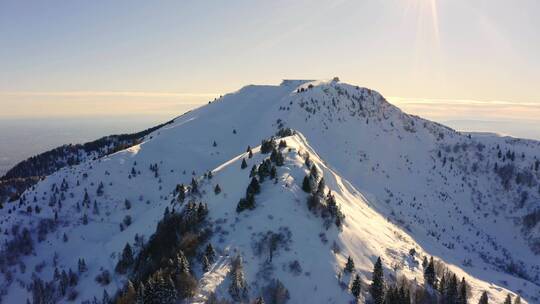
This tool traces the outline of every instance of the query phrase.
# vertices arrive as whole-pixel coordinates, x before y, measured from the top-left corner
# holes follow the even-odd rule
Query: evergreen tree
[[[353,260],[351,256],[349,256],[346,263],[344,270],[345,272],[350,273],[354,271],[355,265]]]
[[[239,255],[233,262],[232,268],[230,273],[231,277],[231,282],[229,286],[229,293],[235,301],[239,301],[244,300],[247,296],[248,292],[247,288],[247,284],[244,273],[243,269],[242,260]]]
[[[198,186],[198,182],[194,179],[196,178],[192,178],[191,185],[191,193],[199,193]]]
[[[176,189],[178,193],[178,199],[177,197],[178,202],[183,202],[185,200],[185,196],[186,188],[184,184],[180,184],[179,186],[178,184]]]
[[[361,281],[359,276],[358,273],[355,277],[351,286],[351,292],[353,296],[354,296],[357,300],[359,296],[361,291]]]
[[[452,304],[454,304],[458,302],[458,283],[457,278],[455,274],[454,274],[448,279],[447,280],[447,285],[445,289],[445,293],[444,295],[445,299],[445,303]]]
[[[122,255],[115,268],[115,271],[121,274],[125,274],[129,268],[133,265],[134,261],[134,259],[132,249],[129,243],[126,243],[126,244],[123,250]]]
[[[221,188],[220,188],[219,184],[216,184],[215,188],[214,189],[215,194],[217,195],[221,192]]]
[[[272,151],[270,158],[277,166],[282,166],[284,163],[284,157],[282,153],[278,150],[274,148]]]
[[[321,178],[321,179],[318,184],[317,190],[317,194],[321,196],[325,195],[324,194],[325,187],[325,183],[324,178]]]
[[[302,187],[303,191],[305,191],[307,193],[311,193],[312,189],[311,188],[311,184],[310,180],[308,176],[305,176],[303,180]]]
[[[277,168],[274,166],[273,165],[270,171],[270,178],[272,179],[276,179],[277,175]]]
[[[257,166],[255,165],[253,165],[251,170],[250,173],[249,177],[254,177],[257,173]]]
[[[100,182],[96,191],[97,196],[102,196],[104,192],[104,187],[103,182]]]
[[[93,214],[95,215],[99,215],[99,209],[97,203],[97,201],[94,201],[93,208]]]
[[[459,285],[458,301],[456,302],[459,304],[468,304],[467,288],[467,284],[464,277],[463,277]]]
[[[190,272],[190,266],[189,262],[183,252],[180,250],[177,254],[174,263],[175,274],[177,275],[182,274],[189,274]]]
[[[399,297],[399,293],[396,287],[394,286],[390,286],[386,292],[384,296],[384,304],[400,304],[399,302],[400,298]]]
[[[176,303],[177,293],[174,284],[168,275],[165,275],[162,270],[158,270],[148,281],[145,288],[145,292],[144,303],[159,304],[172,304]]]
[[[207,256],[205,255],[203,255],[202,262],[202,268],[204,272],[207,272],[210,268],[210,263]]]
[[[87,271],[88,269],[87,267],[84,259],[79,259],[78,262],[78,269],[79,273],[83,273]]]
[[[478,303],[481,304],[488,304],[489,302],[488,296],[486,291],[485,290],[482,294]]]
[[[247,167],[247,163],[245,159],[242,159],[241,168],[241,169],[245,169]]]
[[[410,293],[408,289],[407,291],[403,285],[402,285],[399,289],[399,304],[411,304]]]
[[[144,283],[143,285],[141,281],[137,289],[137,294],[135,299],[135,303],[138,304],[144,304],[145,294],[145,288]]]
[[[267,286],[266,291],[267,295],[268,293],[268,298],[270,303],[280,304],[284,304],[288,301],[290,297],[289,292],[287,289],[280,280],[276,279],[275,279]]]
[[[314,179],[315,181],[318,177],[319,173],[317,167],[313,164],[310,169],[310,177]]]
[[[215,260],[215,251],[211,243],[209,243],[206,247],[205,251],[205,255],[207,256],[210,263],[213,263]]]
[[[375,304],[382,304],[384,300],[384,277],[381,258],[379,257],[375,263],[373,272],[372,277],[372,283],[369,291],[372,297]]]
[[[518,295],[514,301],[514,304],[521,304],[521,297]]]
[[[125,199],[124,203],[126,211],[127,210],[131,209],[131,202],[127,199]]]
[[[505,299],[504,304],[512,304],[512,301],[511,296],[512,295],[508,294]]]
[[[251,181],[246,190],[246,196],[253,195],[260,193],[260,184],[257,178],[255,177],[254,176],[251,180]]]
[[[443,273],[440,280],[439,279],[438,290],[441,294],[443,298],[443,302],[444,302],[446,290],[447,284],[446,280],[446,276],[445,273]]]
[[[436,283],[436,277],[435,268],[434,264],[433,257],[431,257],[429,262],[427,266],[424,270],[424,278],[427,285],[434,287]]]
[[[255,208],[255,197],[253,194],[249,194],[244,198],[240,199],[240,200],[237,205],[236,211],[239,213],[244,210],[249,209],[251,210]]]

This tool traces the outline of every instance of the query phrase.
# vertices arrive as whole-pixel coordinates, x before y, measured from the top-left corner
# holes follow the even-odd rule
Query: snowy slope
[[[199,301],[215,288],[220,295],[226,293],[225,280],[230,259],[236,251],[241,252],[245,262],[248,279],[255,284],[261,261],[252,254],[251,245],[254,234],[287,226],[293,236],[289,250],[275,257],[275,275],[289,286],[301,284],[299,288],[289,288],[292,301],[341,302],[351,298],[336,282],[347,254],[353,256],[365,282],[369,281],[369,272],[377,256],[381,256],[389,274],[395,274],[392,266],[401,265],[396,273],[422,281],[421,267],[411,261],[408,252],[412,247],[420,254],[439,257],[457,274],[468,277],[477,298],[481,290],[489,290],[490,299],[502,301],[507,289],[520,294],[531,303],[539,301],[540,266],[538,260],[539,224],[525,229],[522,218],[539,208],[538,173],[534,168],[535,160],[540,158],[539,142],[489,136],[467,136],[440,125],[404,113],[384,100],[377,92],[332,81],[285,81],[279,86],[248,86],[207,105],[178,117],[174,122],[148,135],[141,144],[103,158],[60,170],[48,177],[26,192],[22,200],[6,206],[1,212],[0,228],[6,241],[14,239],[25,226],[30,230],[34,245],[29,255],[19,255],[13,266],[3,265],[2,289],[6,291],[3,301],[9,304],[28,297],[32,276],[51,281],[55,268],[76,270],[78,259],[84,258],[89,269],[79,276],[77,301],[101,297],[104,288],[112,295],[125,284],[125,277],[114,274],[114,266],[126,242],[134,242],[135,235],[149,237],[174,197],[172,193],[177,184],[184,184],[210,170],[215,172],[214,181],[222,185],[223,193],[215,197],[210,187],[202,198],[209,204],[210,218],[227,230],[238,231],[234,238],[226,235],[215,241],[222,257],[209,273],[201,278],[200,293],[193,301]],[[245,214],[236,215],[236,205],[248,182],[248,169],[240,171],[239,155],[249,145],[254,147],[282,127],[289,127],[302,133],[286,141],[294,150],[287,155],[286,165],[279,168],[279,183],[275,185],[268,181],[263,184],[259,207]],[[328,243],[322,243],[319,234],[325,230],[320,220],[310,214],[305,205],[306,196],[299,188],[304,170],[298,150],[310,152],[347,217],[340,233],[334,228],[325,232]],[[496,161],[499,167],[512,163],[511,180],[505,184],[493,168]],[[303,275],[291,275],[283,265],[302,256]],[[109,285],[101,286],[93,279],[103,270],[110,270],[113,280]],[[342,251],[335,255],[330,249],[334,239]],[[509,150],[515,154],[512,160],[499,156],[499,150],[505,155]],[[133,222],[119,229],[127,214]],[[99,183],[103,183],[103,195],[97,193]],[[532,174],[517,180],[521,171]],[[45,238],[38,242],[39,229]],[[19,226],[19,233],[13,233],[13,226]],[[85,189],[89,197],[85,203]]]
[[[214,292],[221,297],[227,298],[226,269],[231,258],[239,254],[243,257],[247,277],[254,297],[264,288],[264,277],[278,278],[287,286],[295,286],[289,290],[292,303],[343,303],[351,300],[351,296],[338,282],[349,284],[350,276],[342,272],[348,255],[354,258],[358,272],[365,281],[370,281],[374,261],[380,256],[386,264],[387,275],[395,279],[402,276],[422,282],[421,257],[429,254],[404,231],[373,210],[365,197],[350,183],[325,166],[323,160],[319,159],[300,134],[287,139],[288,149],[285,165],[278,168],[278,182],[267,181],[263,183],[261,193],[257,200],[257,209],[236,216],[236,204],[250,180],[249,169],[240,170],[241,158],[247,159],[246,153],[213,171],[215,176],[207,186],[208,196],[203,200],[208,201],[211,219],[218,223],[222,223],[225,228],[210,241],[218,245],[219,261],[202,277],[201,293],[195,299],[195,303],[202,303],[209,293]],[[306,205],[307,194],[301,190],[302,179],[309,171],[304,164],[304,153],[309,153],[314,164],[322,170],[328,189],[332,191],[346,216],[344,227],[341,232],[334,226],[327,230],[321,224],[323,220],[309,211]],[[291,233],[291,242],[275,254],[270,272],[265,266],[269,256],[265,253],[259,255],[252,249],[259,236],[271,231],[277,233],[284,228]],[[460,277],[464,275],[472,288],[473,294],[472,302],[476,302],[482,290],[489,290],[492,301],[502,302],[509,291],[482,281],[469,275],[457,265],[449,265],[450,269]],[[522,283],[511,276],[488,272],[490,276],[498,276],[516,285]],[[297,273],[291,270],[289,265],[298,260],[303,272]],[[254,163],[260,162],[265,156],[257,153],[249,163],[248,168]],[[219,184],[224,191],[216,196],[212,191],[214,184]],[[417,254],[413,259],[408,252],[414,248]]]

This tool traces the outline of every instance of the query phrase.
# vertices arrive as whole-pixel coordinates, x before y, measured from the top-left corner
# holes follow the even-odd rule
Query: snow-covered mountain
[[[253,300],[262,295],[269,303],[345,303],[353,300],[350,286],[358,274],[361,301],[373,301],[369,292],[375,260],[381,257],[387,289],[394,285],[406,287],[417,303],[431,303],[442,294],[430,286],[424,287],[426,265],[423,259],[433,257],[437,280],[452,281],[453,274],[467,282],[470,303],[476,303],[484,290],[492,303],[502,303],[508,294],[522,296],[523,302],[540,303],[540,142],[481,134],[466,134],[400,111],[375,91],[334,81],[285,80],[280,86],[250,85],[179,117],[144,137],[141,143],[122,151],[59,170],[26,191],[19,200],[4,205],[0,222],[3,246],[0,256],[2,303],[102,302],[115,299],[120,303],[133,303],[138,297],[182,298],[188,303]],[[344,270],[348,256],[355,262],[352,273]]]

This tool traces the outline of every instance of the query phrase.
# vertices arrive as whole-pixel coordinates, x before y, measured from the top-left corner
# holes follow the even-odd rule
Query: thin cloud
[[[190,97],[212,97],[219,96],[219,93],[188,93],[166,92],[153,92],[131,91],[44,91],[40,92],[32,91],[14,91],[12,92],[0,92],[0,96],[11,97],[157,97],[155,98],[166,97],[168,98],[173,97],[181,98]]]
[[[497,100],[488,101],[465,99],[422,98],[389,97],[388,100],[401,108],[408,113],[415,114],[426,118],[440,121],[468,119],[476,120],[523,121],[527,120],[532,121],[538,121],[540,116],[540,103],[507,101]]]

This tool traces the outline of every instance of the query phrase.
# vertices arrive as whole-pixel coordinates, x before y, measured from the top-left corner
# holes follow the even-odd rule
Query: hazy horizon
[[[500,0],[442,0],[292,1],[162,2],[158,5],[143,1],[90,2],[76,0],[58,5],[35,1],[0,1],[0,116],[2,145],[0,157],[6,157],[8,149],[20,149],[15,157],[41,152],[53,143],[81,142],[118,131],[150,126],[162,118],[171,117],[249,84],[278,84],[283,78],[304,79],[325,79],[337,76],[344,82],[377,90],[391,102],[408,112],[467,131],[488,131],[515,136],[540,139],[540,92],[537,88],[540,81],[540,37],[537,32],[540,24],[536,14],[540,9],[540,1],[524,0],[517,3]],[[80,130],[79,136],[65,136],[61,129],[39,128],[37,121],[58,120],[72,127],[71,118],[89,122],[98,117],[111,121],[124,116],[122,127],[86,124],[87,130]],[[23,142],[37,142],[45,138],[38,132],[57,132],[50,144],[30,145]],[[21,138],[20,133],[33,128],[37,131]],[[14,135],[22,147],[8,140]]]
[[[180,102],[174,103],[168,101],[165,106],[154,104],[155,108],[149,109],[148,114],[108,115],[91,114],[81,115],[51,115],[47,117],[19,116],[3,117],[0,121],[0,130],[10,130],[5,132],[0,132],[0,176],[4,174],[17,163],[29,157],[65,144],[74,144],[88,142],[110,134],[130,133],[137,132],[167,121],[200,106],[205,105],[207,101],[184,103]],[[459,131],[472,132],[488,132],[506,136],[540,140],[540,129],[536,127],[540,122],[536,120],[502,115],[505,111],[503,106],[487,108],[483,108],[483,113],[472,107],[457,114],[448,113],[448,109],[439,103],[425,103],[400,100],[390,97],[389,101],[394,103],[407,113],[417,115],[446,125]],[[498,111],[500,115],[492,115]]]

